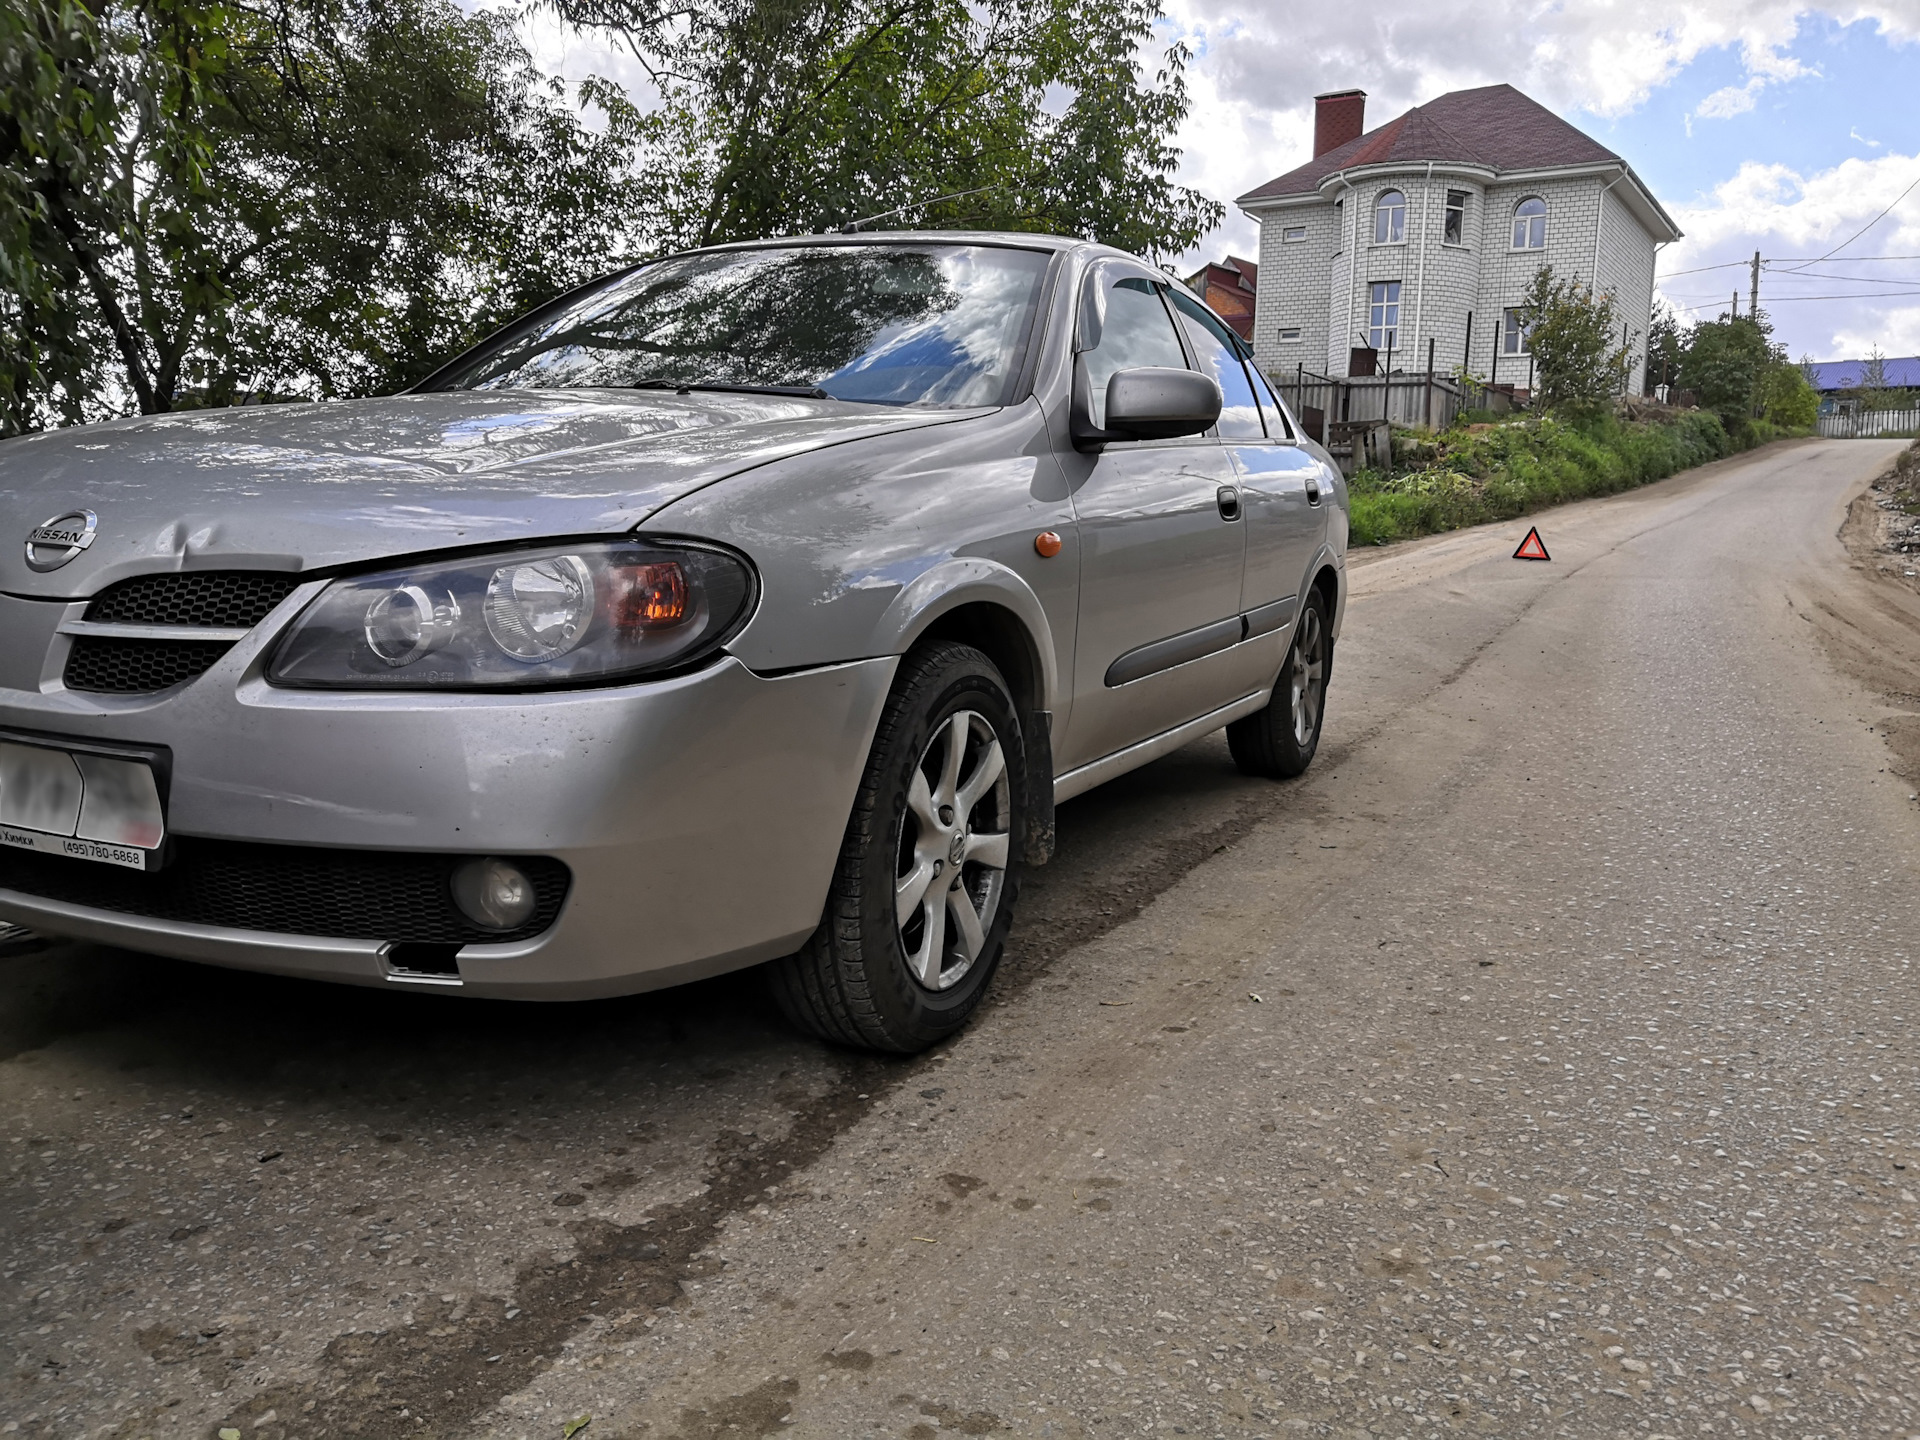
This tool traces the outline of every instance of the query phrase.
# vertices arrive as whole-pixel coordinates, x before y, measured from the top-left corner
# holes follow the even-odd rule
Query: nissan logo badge
[[[97,529],[97,516],[91,510],[74,510],[62,514],[31,530],[26,538],[25,549],[26,562],[32,570],[42,572],[51,571],[65,565],[93,543]]]

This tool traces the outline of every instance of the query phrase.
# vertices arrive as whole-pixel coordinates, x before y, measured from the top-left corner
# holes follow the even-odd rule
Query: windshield
[[[491,341],[433,384],[435,389],[663,386],[671,384],[817,389],[836,399],[898,405],[956,407],[1007,404],[1018,376],[1049,258],[1043,251],[976,245],[848,244],[701,253],[667,259],[614,279],[553,312],[531,318]]]

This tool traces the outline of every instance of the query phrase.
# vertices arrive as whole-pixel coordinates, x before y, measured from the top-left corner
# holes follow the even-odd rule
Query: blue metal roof
[[[1859,387],[1866,361],[1862,360],[1815,362],[1812,366],[1814,387],[1823,393]],[[1885,384],[1889,387],[1920,387],[1920,356],[1889,357],[1884,360]]]

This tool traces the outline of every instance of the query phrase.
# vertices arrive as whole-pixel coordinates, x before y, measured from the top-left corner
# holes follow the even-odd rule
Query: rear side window
[[[1106,384],[1116,371],[1144,367],[1187,368],[1187,362],[1172,320],[1155,285],[1145,277],[1127,276],[1107,283],[1099,345],[1084,355],[1089,384],[1090,419],[1095,426],[1105,427]]]
[[[1169,295],[1185,323],[1202,371],[1213,376],[1219,384],[1224,400],[1217,433],[1224,439],[1263,439],[1266,435],[1258,404],[1234,335],[1214,313],[1185,294],[1175,291]]]

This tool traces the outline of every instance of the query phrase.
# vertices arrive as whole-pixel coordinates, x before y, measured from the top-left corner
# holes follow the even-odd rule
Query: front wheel
[[[1323,597],[1317,588],[1310,590],[1295,628],[1295,633],[1268,706],[1227,726],[1230,752],[1242,773],[1276,778],[1292,778],[1304,772],[1311,763],[1320,737],[1332,644]]]
[[[962,1027],[978,1003],[1000,958],[1016,898],[1027,796],[1025,752],[1014,706],[1001,674],[984,653],[967,646],[940,641],[914,652],[903,664],[878,729],[840,853],[821,926],[800,952],[771,966],[773,993],[791,1022],[825,1039],[865,1048],[902,1053],[921,1051]]]

